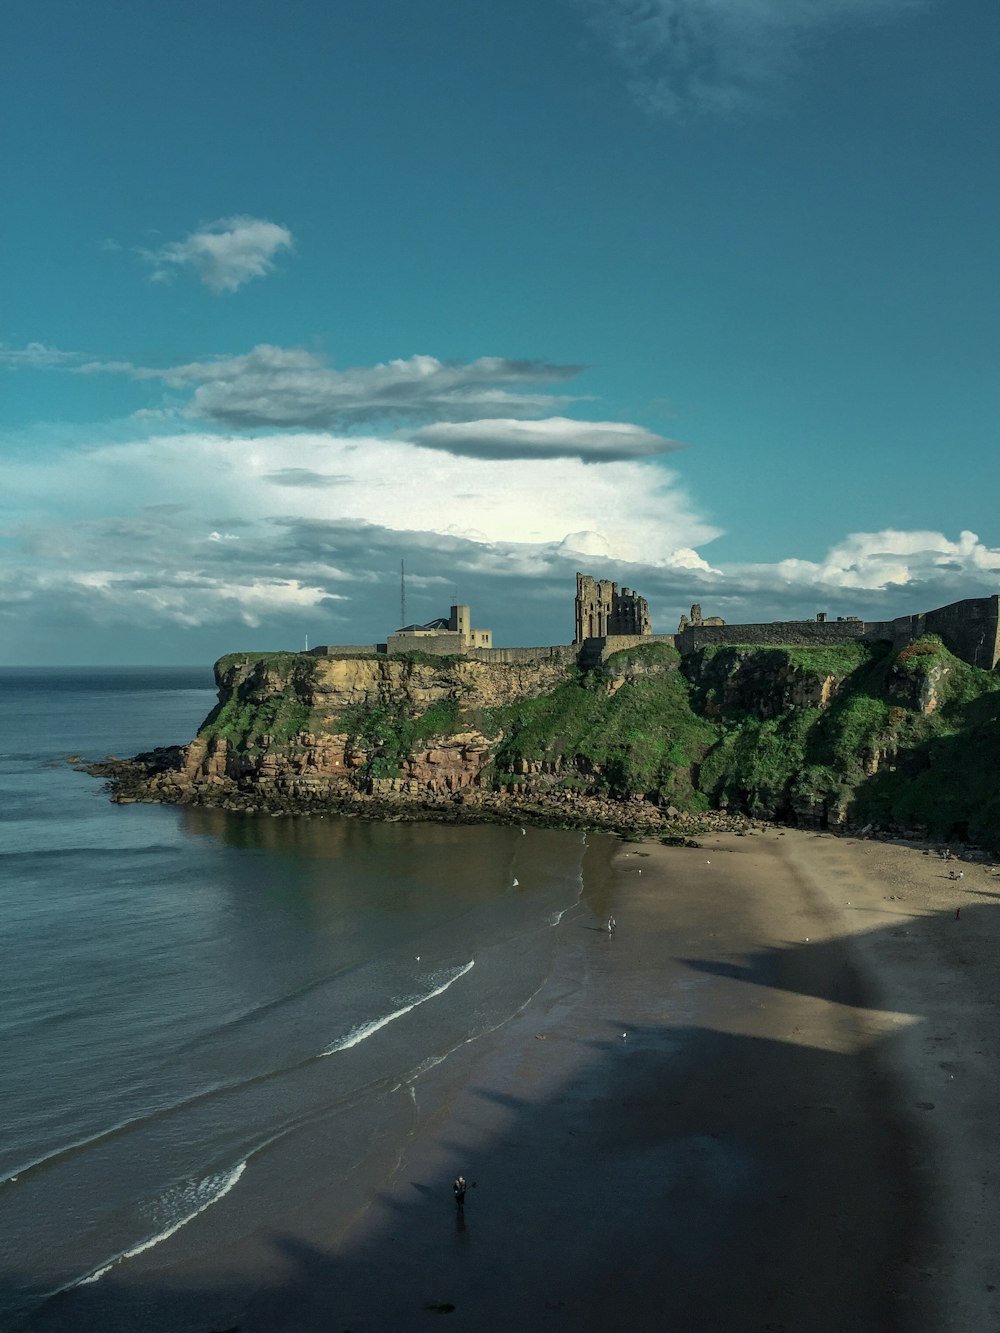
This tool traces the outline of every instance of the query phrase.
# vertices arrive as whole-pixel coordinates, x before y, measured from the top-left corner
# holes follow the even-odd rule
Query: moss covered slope
[[[693,811],[719,807],[758,816],[835,826],[869,823],[918,830],[947,840],[967,838],[1000,848],[1000,675],[971,668],[931,636],[894,653],[888,644],[825,648],[734,646],[705,649],[683,660],[666,644],[643,645],[612,656],[587,672],[548,663],[514,667],[456,659],[319,659],[303,654],[232,655],[216,665],[221,699],[199,734],[209,761],[225,742],[225,773],[236,781],[258,781],[260,773],[309,772],[314,788],[324,781],[402,783],[407,794],[472,787],[556,794],[578,792]]]
[[[968,666],[948,652],[938,639],[929,637],[894,653],[887,644],[824,650],[729,648],[690,659],[689,670],[695,685],[695,706],[713,717],[721,734],[700,769],[699,786],[713,804],[737,807],[758,815],[827,824],[872,822],[918,829],[943,838],[966,836],[1000,845],[1000,774],[998,770],[1000,676]]]

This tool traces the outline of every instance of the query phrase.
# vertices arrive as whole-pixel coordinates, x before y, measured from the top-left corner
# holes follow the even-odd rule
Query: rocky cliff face
[[[461,723],[517,699],[538,697],[566,677],[565,669],[556,663],[506,665],[449,659],[431,661],[402,658],[314,658],[304,655],[276,654],[261,658],[225,657],[215,667],[220,702],[193,741],[179,751],[176,764],[148,774],[149,791],[164,800],[220,800],[249,793],[263,802],[280,796],[294,802],[344,794],[350,788],[416,797],[454,793],[479,784],[492,755],[492,741],[474,725]],[[414,721],[430,715],[440,709],[442,728],[405,738]],[[388,746],[390,758],[380,763]]]
[[[848,645],[831,649],[738,647],[707,649],[683,659],[663,644],[626,649],[582,676],[555,662],[504,665],[453,658],[317,658],[295,654],[232,656],[216,664],[219,704],[189,745],[144,756],[112,771],[117,799],[192,802],[277,811],[331,810],[362,801],[376,814],[433,806],[491,818],[538,807],[562,819],[615,827],[655,827],[715,808],[735,815],[844,828],[865,822],[958,840],[964,827],[985,843],[1000,845],[1000,789],[994,757],[1000,747],[1000,676],[968,666],[930,638],[893,653],[889,645]]]

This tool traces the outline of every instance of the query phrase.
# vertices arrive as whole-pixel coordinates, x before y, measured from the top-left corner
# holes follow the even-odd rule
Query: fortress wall
[[[512,664],[530,664],[538,662],[557,660],[567,664],[575,663],[577,652],[574,645],[557,645],[556,646],[471,649],[465,655],[470,659],[489,663]]]
[[[867,642],[888,641],[897,649],[927,634],[939,635],[947,648],[962,660],[985,669],[995,669],[1000,661],[1000,596],[968,599],[925,613],[885,621],[863,622],[858,620],[774,622],[763,624],[712,626],[706,625],[688,626],[676,636],[678,649],[685,655],[703,647],[720,645],[799,646],[828,646],[862,640]]]
[[[317,646],[309,651],[311,655],[338,658],[369,656],[391,652],[415,651],[443,655],[459,654],[482,662],[516,665],[555,661],[587,667],[597,665],[613,653],[647,643],[669,643],[685,655],[708,646],[830,646],[859,640],[891,642],[897,650],[923,635],[936,633],[955,656],[984,669],[996,669],[1000,661],[1000,597],[966,599],[928,612],[884,621],[864,622],[857,620],[776,622],[738,625],[691,624],[676,634],[635,634],[588,637],[572,645],[472,649],[463,651],[461,634],[392,635],[387,644]]]
[[[676,636],[672,634],[630,634],[626,635],[610,635],[587,638],[573,648],[580,666],[586,669],[602,662],[612,654],[630,648],[656,643],[666,644],[676,646]]]
[[[385,650],[385,645],[370,644],[366,645],[321,645],[307,650],[310,656],[335,658],[373,656]]]
[[[387,640],[387,649],[389,653],[418,652],[437,655],[465,655],[463,634],[457,632],[453,633],[444,632],[433,634],[394,634]]]
[[[601,642],[601,648],[598,660],[602,661],[612,654],[630,648],[655,643],[666,644],[672,647],[676,645],[676,636],[672,634],[636,634],[632,635],[608,635]]]
[[[864,637],[866,641],[873,642],[884,641],[891,642],[896,649],[900,648],[910,641],[911,636],[909,627],[910,617],[900,617],[893,620],[885,621],[864,622]]]
[[[900,618],[910,621],[910,639],[929,633],[939,635],[947,648],[966,662],[988,670],[995,669],[1000,658],[1000,598],[995,596],[963,600],[916,616]]]
[[[805,646],[831,646],[868,638],[865,623],[860,621],[811,621],[801,621],[719,626],[689,625],[675,636],[677,646],[683,656],[704,647],[747,645],[780,647],[792,645]]]

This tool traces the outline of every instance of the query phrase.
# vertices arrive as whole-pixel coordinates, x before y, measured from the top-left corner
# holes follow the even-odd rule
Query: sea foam
[[[441,984],[423,996],[415,997],[398,1009],[388,1014],[356,1027],[321,1052],[320,1056],[329,1056],[357,1045],[387,1025],[424,1003],[443,993],[456,981],[472,969],[475,959],[457,969]]]
[[[101,1267],[71,1285],[80,1286],[94,1283],[117,1265],[150,1249],[167,1239],[192,1220],[228,1194],[242,1176],[247,1164],[245,1159],[229,1172],[218,1173],[195,1182],[190,1182],[179,1191],[178,1201],[186,1205],[194,1205],[158,1233],[116,1256]]]

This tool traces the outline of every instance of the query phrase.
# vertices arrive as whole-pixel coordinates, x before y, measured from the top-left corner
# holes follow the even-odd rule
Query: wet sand
[[[595,861],[583,902],[561,922],[556,970],[539,995],[504,1029],[457,1052],[413,1085],[413,1128],[402,1157],[386,1156],[377,1196],[346,1228],[332,1226],[325,1185],[296,1212],[223,1259],[118,1278],[104,1293],[82,1291],[38,1327],[83,1327],[88,1299],[102,1304],[106,1326],[277,1333],[312,1330],[388,1333],[436,1326],[472,1330],[891,1330],[995,1332],[1000,1323],[1000,1266],[994,1254],[1000,1214],[992,1153],[998,1086],[995,962],[1000,931],[1000,878],[983,866],[966,865],[962,883],[951,882],[945,862],[910,848],[774,830],[703,838],[701,848],[623,846],[608,877]],[[470,1182],[464,1214],[451,1203],[451,1180],[461,1170]],[[610,912],[619,924],[612,938],[604,927]]]

